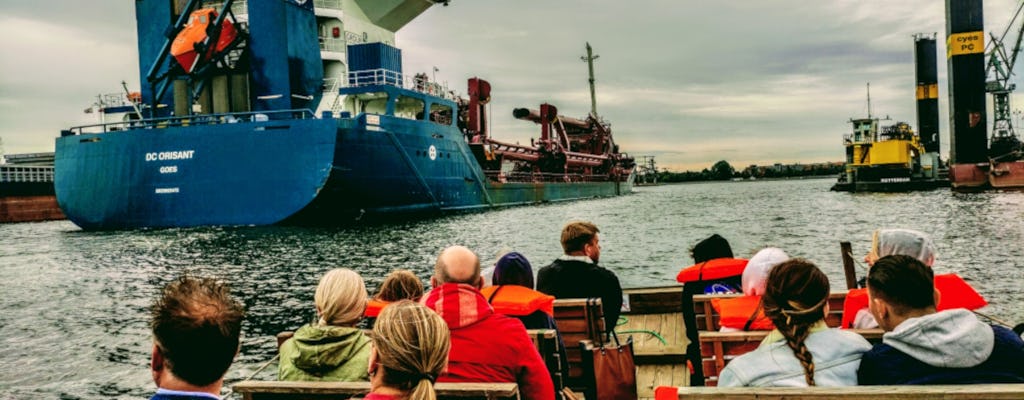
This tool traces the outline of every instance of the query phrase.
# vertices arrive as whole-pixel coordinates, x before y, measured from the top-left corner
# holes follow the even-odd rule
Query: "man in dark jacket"
[[[219,399],[224,376],[238,351],[241,326],[244,315],[243,305],[231,297],[226,286],[212,279],[181,277],[167,285],[152,309],[153,318],[151,324],[154,342],[151,361],[151,373],[159,391],[150,400],[174,400]]]
[[[561,243],[565,254],[551,264],[540,269],[538,273],[537,290],[560,299],[597,297],[601,297],[606,331],[612,331],[618,319],[622,305],[622,289],[616,274],[598,265],[601,248],[599,244],[598,228],[591,222],[575,221],[567,224],[562,230]]]
[[[863,355],[858,373],[859,385],[1005,383],[1024,383],[1024,341],[1008,329],[983,323],[970,311],[963,309],[936,311],[937,298],[942,294],[935,291],[932,270],[913,257],[898,255],[880,258],[869,270],[867,281],[869,308],[879,324],[886,332],[881,343]]]
[[[431,278],[432,289],[422,298],[421,303],[437,312],[447,324],[451,332],[451,345],[447,372],[436,380],[443,382],[516,382],[523,399],[554,400],[554,389],[552,380],[542,358],[529,337],[523,324],[517,319],[495,313],[479,290],[482,286],[481,270],[478,257],[466,247],[452,246],[442,251],[437,260],[434,274]]]

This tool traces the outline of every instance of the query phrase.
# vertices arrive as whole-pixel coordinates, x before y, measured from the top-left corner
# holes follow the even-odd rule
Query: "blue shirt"
[[[193,392],[169,390],[168,389],[158,388],[157,392],[149,400],[220,400],[220,397],[207,392]]]

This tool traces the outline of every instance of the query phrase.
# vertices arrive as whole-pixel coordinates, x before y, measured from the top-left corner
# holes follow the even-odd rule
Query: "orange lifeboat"
[[[237,38],[237,32],[233,23],[227,19],[223,21],[217,42],[215,46],[208,44],[209,39],[207,31],[218,15],[217,11],[212,8],[202,8],[191,13],[188,23],[177,35],[172,43],[170,53],[187,73],[191,73],[197,65],[210,60],[214,54],[225,50]]]

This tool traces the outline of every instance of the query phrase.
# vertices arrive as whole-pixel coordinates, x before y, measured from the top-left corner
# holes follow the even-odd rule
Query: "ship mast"
[[[871,112],[870,89],[870,84],[869,82],[866,84],[867,88],[867,109],[868,119],[872,119]]]
[[[589,81],[591,100],[592,106],[591,115],[597,118],[596,106],[595,83],[593,61],[600,57],[597,55],[593,55],[592,48],[588,41],[586,44],[587,55],[585,57],[581,57],[581,60],[588,63],[589,71]]]

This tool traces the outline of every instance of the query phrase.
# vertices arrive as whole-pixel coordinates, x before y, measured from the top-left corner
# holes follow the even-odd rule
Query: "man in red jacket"
[[[494,313],[487,301],[480,293],[483,281],[478,257],[465,246],[453,246],[443,250],[436,261],[435,274],[431,278],[432,289],[421,302],[438,313],[451,329],[451,347],[447,372],[437,379],[442,382],[517,382],[522,398],[526,400],[541,399],[554,400],[553,384],[545,364],[528,336],[522,323],[517,319]]]

